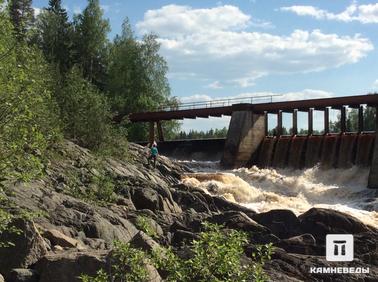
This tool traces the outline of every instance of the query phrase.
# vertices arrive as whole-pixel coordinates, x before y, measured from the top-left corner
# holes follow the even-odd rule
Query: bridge
[[[325,167],[345,167],[353,165],[370,166],[369,187],[378,188],[378,149],[376,132],[364,132],[364,110],[366,106],[378,108],[378,95],[374,94],[352,96],[279,102],[274,101],[275,96],[264,96],[217,100],[192,103],[184,103],[174,107],[165,106],[154,112],[131,113],[128,117],[131,122],[150,122],[150,142],[155,140],[155,124],[157,128],[159,140],[164,142],[164,136],[161,124],[162,121],[173,120],[231,116],[227,138],[225,139],[221,161],[222,166],[226,168],[234,168],[255,165],[262,167],[291,167],[298,168],[309,167],[319,163]],[[358,131],[353,133],[347,132],[347,108],[358,109]],[[340,110],[340,134],[335,134],[330,133],[330,109]],[[314,136],[314,111],[322,111],[324,123],[323,135]],[[308,128],[306,136],[298,136],[298,112],[305,112],[307,116]],[[291,113],[292,119],[292,128],[290,136],[283,136],[283,113]],[[268,136],[268,114],[277,115],[276,137]],[[378,123],[378,117],[374,123]]]

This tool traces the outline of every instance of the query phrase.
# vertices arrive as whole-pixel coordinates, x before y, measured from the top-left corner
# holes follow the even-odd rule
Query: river
[[[221,170],[217,162],[196,162],[184,162],[196,172],[183,176],[183,182],[200,188],[209,194],[221,196],[229,200],[250,208],[258,212],[263,212],[273,209],[289,209],[298,215],[308,210],[312,207],[317,207],[333,209],[347,213],[359,219],[366,224],[378,227],[378,190],[366,189],[369,172],[368,168],[353,167],[348,169],[335,169],[323,170],[318,167],[303,170],[281,169],[260,169],[255,166],[249,169],[244,168],[232,170]]]

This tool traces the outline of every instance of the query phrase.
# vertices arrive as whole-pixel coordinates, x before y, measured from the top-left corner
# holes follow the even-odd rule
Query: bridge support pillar
[[[368,182],[368,188],[378,189],[378,129],[378,107],[376,107],[376,127],[375,140],[373,156],[371,165],[370,170]]]
[[[159,141],[164,142],[165,140],[164,141],[164,136],[161,122],[159,121],[157,121],[158,136],[159,140]]]
[[[246,165],[251,158],[252,155],[258,148],[265,136],[266,116],[263,114],[255,114],[250,111],[234,111],[232,115],[226,140],[221,164],[225,168],[238,168]]]
[[[154,122],[150,122],[149,125],[149,144],[152,145],[152,144],[155,140],[155,124]]]

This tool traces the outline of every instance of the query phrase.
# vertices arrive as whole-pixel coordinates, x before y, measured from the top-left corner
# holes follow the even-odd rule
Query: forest
[[[126,118],[121,124],[113,124],[112,117],[117,114],[125,114],[140,110],[155,110],[160,104],[177,103],[176,99],[171,97],[169,84],[166,76],[168,69],[167,63],[159,53],[160,47],[155,35],[151,34],[137,39],[127,19],[123,22],[122,33],[109,40],[110,24],[104,16],[98,0],[88,0],[87,6],[80,14],[76,14],[70,19],[60,0],[50,0],[47,6],[36,16],[30,0],[0,0],[0,73],[1,125],[0,132],[1,172],[13,171],[12,164],[17,164],[19,171],[30,172],[30,168],[39,169],[45,151],[59,139],[66,138],[73,140],[78,144],[101,154],[108,154],[121,156],[125,153],[127,140],[141,140],[147,135],[146,125],[128,123]],[[175,122],[168,122],[163,125],[167,135],[178,130],[179,124]]]

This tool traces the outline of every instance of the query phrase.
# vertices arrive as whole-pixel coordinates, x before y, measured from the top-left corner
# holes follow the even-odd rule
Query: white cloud
[[[42,10],[40,8],[34,7],[33,8],[34,12],[34,16],[36,17],[40,14]]]
[[[158,31],[159,35],[164,37],[173,38],[183,35],[192,34],[203,31],[239,29],[247,27],[250,21],[251,17],[245,14],[238,8],[234,6],[226,5],[208,9],[193,9],[188,6],[168,5],[156,10],[149,10],[145,13],[143,21],[136,24],[137,29],[142,33],[153,31]]]
[[[110,5],[100,5],[101,9],[106,13],[110,11]]]
[[[140,34],[151,32],[158,33],[162,53],[169,63],[171,73],[188,74],[194,73],[198,78],[218,81],[223,85],[231,83],[240,87],[248,87],[253,85],[258,78],[271,74],[303,73],[323,70],[357,62],[367,55],[374,48],[370,40],[358,34],[351,36],[343,36],[335,34],[326,34],[319,30],[308,31],[302,30],[295,30],[289,35],[276,35],[264,32],[250,31],[252,18],[236,7],[227,5],[208,9],[194,9],[188,6],[168,5],[156,10],[150,10],[145,13],[143,21],[137,23],[137,29]]]
[[[207,85],[208,88],[213,89],[222,89],[223,87],[219,81],[213,81],[215,82],[208,84],[210,85]]]
[[[74,14],[80,14],[82,11],[81,7],[79,6],[74,6],[73,11]]]
[[[362,5],[357,5],[355,2],[345,8],[345,10],[339,13],[334,13],[312,6],[297,5],[286,7],[279,8],[282,11],[287,11],[292,12],[300,16],[311,16],[317,19],[322,20],[334,20],[344,22],[349,22],[356,21],[360,22],[364,24],[371,23],[378,23],[378,3]]]
[[[220,97],[212,97],[208,95],[204,94],[198,94],[190,96],[179,97],[180,101],[184,103],[195,102],[207,102],[219,100],[238,99],[235,103],[240,101],[238,100],[242,100],[242,102],[251,102],[250,98],[254,96],[254,102],[252,99],[252,103],[260,103],[273,102],[288,101],[301,100],[321,98],[328,98],[336,96],[334,93],[328,91],[316,89],[305,89],[300,91],[282,92],[260,91],[262,92],[246,92],[238,94],[239,95]],[[273,100],[269,99],[272,95]],[[378,83],[378,79],[376,82]]]
[[[378,79],[376,79],[373,83],[372,87],[375,89],[378,89]]]

